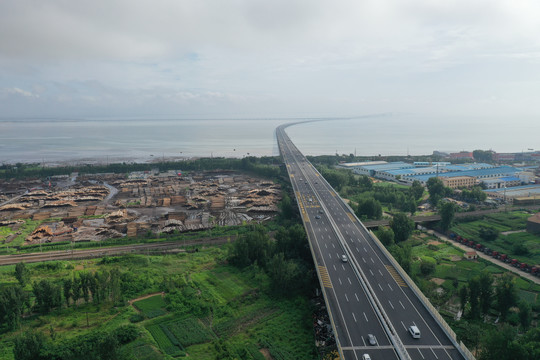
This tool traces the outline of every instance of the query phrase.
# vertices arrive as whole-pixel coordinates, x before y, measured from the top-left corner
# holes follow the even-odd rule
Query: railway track
[[[5,265],[10,265],[22,262],[28,263],[37,262],[61,260],[82,259],[136,253],[144,253],[167,252],[171,250],[185,247],[200,246],[206,246],[221,245],[236,239],[233,237],[222,237],[210,239],[185,241],[152,243],[127,245],[123,246],[96,248],[88,249],[68,250],[52,251],[22,254],[4,255],[0,255],[0,266]]]

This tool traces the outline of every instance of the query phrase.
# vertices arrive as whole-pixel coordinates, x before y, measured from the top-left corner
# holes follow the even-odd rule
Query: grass
[[[134,302],[133,305],[142,312],[147,318],[152,318],[163,315],[167,312],[163,309],[167,306],[163,299],[162,295],[156,295],[145,299]]]
[[[492,249],[506,254],[523,262],[534,265],[540,265],[540,236],[530,234],[526,232],[512,233],[505,235],[500,234],[496,240],[492,241],[486,241],[480,238],[479,234],[481,227],[493,228],[501,232],[525,230],[526,225],[526,221],[530,214],[524,211],[513,211],[506,213],[497,213],[486,215],[480,220],[458,223],[451,228],[451,231],[466,238],[479,242]],[[519,255],[514,253],[514,245],[522,243],[529,253]]]
[[[262,360],[259,350],[263,345],[279,360],[279,354],[285,354],[287,359],[311,359],[316,357],[312,324],[312,312],[308,301],[302,298],[287,300],[270,298],[264,289],[268,281],[263,274],[249,270],[241,271],[224,263],[226,252],[223,248],[211,247],[192,254],[181,253],[173,255],[148,256],[132,255],[103,259],[94,259],[27,264],[32,282],[47,278],[55,282],[81,271],[93,272],[117,268],[124,272],[132,272],[131,291],[133,295],[125,300],[161,290],[162,283],[171,279],[184,279],[213,304],[213,313],[197,318],[190,314],[179,315],[171,312],[135,323],[142,331],[143,335],[133,344],[128,344],[122,351],[136,358],[152,360],[187,354],[194,359],[215,359],[218,353],[216,342],[223,342],[229,350],[244,354],[242,358]],[[96,329],[113,329],[124,324],[130,324],[137,311],[127,304],[114,306],[109,303],[98,305],[80,303],[76,306],[59,309],[45,315],[25,317],[22,322],[22,330],[32,328],[49,336],[51,326],[59,341],[87,333]],[[151,315],[165,307],[166,303],[159,295],[133,303],[144,313]],[[12,342],[15,332],[0,334],[0,359],[13,359]],[[0,267],[0,287],[16,282],[14,275],[14,265]]]
[[[0,249],[4,249],[16,247],[24,245],[25,240],[27,236],[31,234],[42,222],[41,221],[26,219],[24,224],[21,224],[16,233],[20,233],[10,242],[5,244],[5,238],[10,234],[15,232],[11,230],[7,227],[0,227]]]

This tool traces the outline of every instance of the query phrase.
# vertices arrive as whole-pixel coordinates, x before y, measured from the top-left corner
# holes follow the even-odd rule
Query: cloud
[[[141,102],[150,111],[165,103],[168,110],[219,108],[260,107],[261,111],[287,109],[318,108],[338,112],[356,112],[355,99],[371,111],[417,111],[459,108],[462,102],[476,104],[476,112],[537,111],[528,94],[539,92],[540,56],[540,2],[529,0],[456,0],[444,2],[432,0],[340,0],[331,2],[320,0],[230,0],[226,1],[128,0],[107,1],[53,0],[45,1],[8,0],[0,2],[0,88],[24,90],[65,108],[70,103],[70,111],[76,111],[75,105],[91,103],[99,107],[130,108],[127,104]],[[492,97],[508,99],[499,105],[483,107],[483,100]],[[7,111],[19,111],[14,104],[5,103]]]
[[[34,98],[39,98],[39,94],[34,94],[31,92],[15,87],[13,88],[5,88],[0,90],[0,94],[2,94],[4,98],[11,95],[19,97]]]

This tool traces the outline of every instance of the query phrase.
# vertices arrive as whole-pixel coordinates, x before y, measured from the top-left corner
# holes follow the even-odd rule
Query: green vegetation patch
[[[166,304],[163,299],[162,295],[156,295],[145,299],[134,302],[133,305],[144,314],[147,318],[152,318],[163,315],[167,312],[163,309],[166,309]]]

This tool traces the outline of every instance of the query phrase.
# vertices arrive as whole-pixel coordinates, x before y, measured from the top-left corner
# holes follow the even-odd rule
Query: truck
[[[500,254],[499,259],[504,262],[509,262],[510,260],[506,254]]]
[[[538,267],[537,266],[533,266],[532,268],[531,266],[531,271],[530,271],[532,275],[539,276],[540,272]]]
[[[499,256],[499,252],[497,251],[492,251],[491,255],[493,258],[497,258],[498,260]]]
[[[530,270],[528,265],[525,263],[520,263],[519,265],[519,269],[523,271],[527,271],[528,272]]]
[[[512,259],[510,263],[510,265],[511,265],[515,267],[517,267],[519,264],[517,259]]]
[[[479,243],[477,244],[476,244],[475,248],[477,249],[475,250],[482,251],[483,247],[483,245]]]

